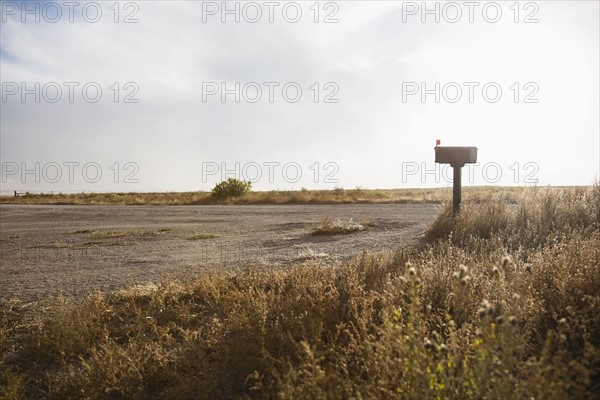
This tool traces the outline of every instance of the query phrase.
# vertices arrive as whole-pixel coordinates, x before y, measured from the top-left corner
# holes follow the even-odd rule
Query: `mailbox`
[[[445,163],[458,166],[463,166],[467,163],[477,163],[477,147],[465,147],[435,146],[435,163]]]
[[[460,210],[461,196],[461,171],[463,166],[467,163],[477,163],[477,147],[462,147],[440,146],[440,139],[436,140],[435,155],[435,162],[438,163],[450,164],[453,168],[453,207],[455,214]]]

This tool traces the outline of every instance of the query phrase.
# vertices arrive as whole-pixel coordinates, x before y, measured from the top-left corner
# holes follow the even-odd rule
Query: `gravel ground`
[[[107,291],[158,280],[167,276],[195,275],[210,268],[235,268],[250,264],[271,266],[310,262],[317,260],[334,263],[365,251],[378,251],[417,241],[421,233],[437,213],[434,205],[407,205],[355,204],[349,205],[264,205],[242,206],[66,206],[0,205],[0,299],[38,300],[57,295],[80,296],[96,290]],[[364,230],[348,234],[311,236],[310,231],[325,216],[358,222],[364,226]]]

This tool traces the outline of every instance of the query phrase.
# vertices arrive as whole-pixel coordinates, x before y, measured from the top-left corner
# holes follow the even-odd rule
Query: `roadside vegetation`
[[[251,188],[252,186],[251,182],[247,181],[238,180],[233,178],[229,178],[228,180],[217,184],[211,191],[211,197],[218,200],[237,198],[245,196],[251,192]]]
[[[340,218],[336,218],[334,219],[328,216],[326,216],[317,223],[311,230],[311,234],[316,235],[344,234],[356,232],[364,230],[365,228],[363,225],[356,222],[351,219],[347,220],[343,220]]]
[[[229,399],[508,399],[595,399],[600,389],[600,184],[585,188],[526,190],[507,200],[492,196],[479,202],[467,202],[456,217],[445,204],[419,244],[384,253],[365,253],[339,265],[317,260],[312,264],[285,268],[250,266],[234,271],[215,270],[197,278],[164,281],[105,294],[95,293],[82,300],[59,298],[40,303],[0,302],[0,398],[95,399]]]
[[[218,238],[221,236],[220,235],[212,233],[198,233],[193,235],[188,239],[193,240],[201,240]]]
[[[358,188],[351,189],[337,188],[329,190],[312,190],[282,191],[278,190],[268,191],[245,191],[240,195],[224,195],[225,190],[217,189],[217,195],[214,187],[212,192],[133,193],[28,194],[17,197],[11,196],[0,196],[0,204],[100,205],[204,205],[227,204],[328,204],[373,203],[422,204],[440,204],[450,200],[452,196],[452,188],[408,189],[372,190]],[[463,192],[463,203],[487,201],[491,199],[506,201],[510,203],[516,203],[527,189],[523,187],[464,187]],[[575,190],[578,188],[552,188],[551,190]]]

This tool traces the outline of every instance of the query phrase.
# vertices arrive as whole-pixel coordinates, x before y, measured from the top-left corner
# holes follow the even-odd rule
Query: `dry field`
[[[450,200],[452,195],[452,188],[373,190],[359,188],[351,189],[336,188],[332,190],[271,191],[251,192],[242,197],[234,198],[216,198],[209,192],[157,193],[105,193],[51,194],[30,194],[17,197],[11,196],[0,196],[0,203],[15,204],[96,205],[102,204],[123,205],[200,205],[233,204],[243,205],[254,204],[343,204],[358,203],[437,204]],[[463,202],[480,202],[492,198],[504,200],[515,203],[527,189],[523,187],[464,187],[463,192]]]
[[[170,278],[79,298],[67,296],[31,301],[5,299],[0,302],[0,398],[65,399],[319,399],[508,399],[597,399],[600,388],[600,184],[585,188],[525,190],[508,201],[498,196],[467,203],[458,217],[443,206],[421,237],[391,250],[364,252],[348,259],[334,260],[317,257],[301,263],[253,263],[232,268],[209,268],[195,275]],[[373,233],[379,221],[361,221],[359,216],[345,212],[326,219],[312,218],[302,234],[319,240]],[[84,223],[73,236],[90,235],[89,241],[124,239],[122,231],[99,230]],[[218,231],[190,231],[190,244],[222,239]],[[173,232],[148,227],[150,235]],[[137,232],[134,240],[142,242],[143,233]],[[65,221],[65,231],[71,230],[72,221]]]

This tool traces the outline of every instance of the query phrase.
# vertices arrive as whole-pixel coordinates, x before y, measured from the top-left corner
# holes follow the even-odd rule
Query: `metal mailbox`
[[[435,163],[444,163],[463,167],[467,163],[477,163],[477,147],[465,147],[435,146]]]
[[[461,200],[461,183],[462,167],[467,163],[477,163],[477,147],[464,147],[440,146],[440,139],[436,140],[435,155],[435,162],[438,163],[450,164],[453,168],[453,208],[455,213],[459,212]]]

